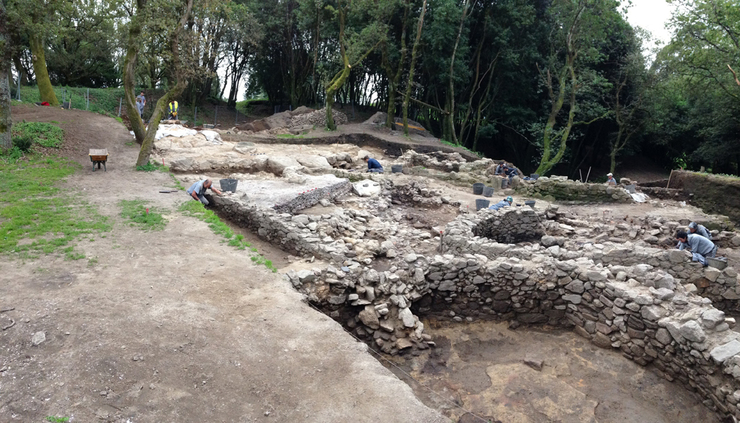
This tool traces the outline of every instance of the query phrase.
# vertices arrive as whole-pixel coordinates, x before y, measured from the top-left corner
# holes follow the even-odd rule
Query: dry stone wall
[[[515,185],[516,191],[523,195],[536,198],[548,198],[560,201],[593,202],[619,202],[628,203],[633,202],[631,195],[624,188],[620,187],[609,186],[602,184],[583,183],[556,176],[557,177],[541,177],[534,181],[521,181]]]
[[[215,204],[235,222],[252,229],[262,237],[298,255],[320,257],[332,263],[309,270],[291,271],[285,277],[313,303],[321,306],[361,338],[390,354],[435,346],[418,315],[430,314],[460,322],[487,319],[507,319],[527,324],[547,324],[569,328],[601,348],[612,349],[642,365],[652,364],[666,379],[678,381],[701,395],[707,406],[721,413],[740,417],[740,335],[732,330],[736,322],[714,307],[711,300],[698,295],[700,288],[687,282],[699,278],[715,281],[705,292],[723,286],[737,290],[737,273],[729,268],[721,272],[702,268],[690,263],[686,253],[618,244],[577,243],[576,238],[546,235],[537,240],[547,223],[548,212],[516,208],[462,215],[446,226],[440,239],[427,230],[408,229],[390,206],[392,186],[384,184],[382,196],[364,200],[372,211],[339,209],[324,215],[293,214],[255,208],[234,195],[213,198]],[[494,227],[529,226],[535,242],[504,244],[494,240],[507,235]],[[484,233],[493,238],[475,236],[476,229]],[[443,251],[433,252],[438,241]]]

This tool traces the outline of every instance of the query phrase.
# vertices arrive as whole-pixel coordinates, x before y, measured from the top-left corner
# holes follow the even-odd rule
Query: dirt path
[[[0,422],[41,422],[48,416],[68,417],[77,422],[240,422],[263,421],[290,422],[443,422],[443,417],[419,403],[408,386],[396,378],[367,353],[365,345],[352,339],[334,321],[310,308],[285,280],[263,267],[252,264],[245,252],[227,246],[202,222],[174,211],[186,198],[183,193],[159,194],[160,189],[174,184],[168,174],[135,172],[132,168],[137,152],[126,129],[113,119],[85,112],[23,106],[12,109],[16,120],[58,121],[69,138],[61,152],[84,166],[64,184],[81,199],[97,206],[113,222],[113,230],[100,238],[80,241],[78,247],[87,257],[73,262],[51,255],[28,261],[5,258],[0,266],[0,305],[2,324],[13,320],[14,326],[0,332]],[[137,198],[170,211],[168,226],[161,232],[144,232],[121,221],[118,202]],[[111,154],[107,172],[90,172],[87,148],[107,148]],[[46,340],[34,347],[31,336],[42,331]]]

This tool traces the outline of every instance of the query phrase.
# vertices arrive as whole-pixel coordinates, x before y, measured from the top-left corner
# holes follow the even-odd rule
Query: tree
[[[337,41],[339,48],[339,57],[342,67],[326,85],[326,124],[328,129],[335,130],[336,126],[332,114],[332,108],[335,100],[334,96],[347,80],[353,67],[357,67],[384,39],[385,29],[380,22],[374,21],[369,22],[366,18],[371,7],[375,7],[375,2],[358,0],[353,1],[337,0],[336,7],[327,4],[326,9],[333,13],[336,17],[339,29]]]
[[[395,126],[396,102],[396,97],[405,63],[407,54],[407,31],[411,4],[411,0],[405,0],[403,10],[403,17],[401,21],[401,31],[399,40],[400,50],[391,52],[392,40],[388,39],[381,44],[382,64],[388,80],[388,90],[386,127],[393,129]],[[392,63],[395,56],[396,62]]]
[[[632,63],[625,64],[619,81],[617,81],[612,112],[618,128],[617,132],[610,139],[610,166],[609,171],[613,173],[616,168],[616,157],[628,144],[636,133],[642,128],[643,120],[641,115],[645,93],[648,88],[647,83],[644,79],[645,75],[644,61],[638,51],[634,55],[640,57]],[[628,86],[628,82],[638,82],[632,87]]]
[[[7,28],[7,15],[4,1],[0,1],[0,6],[0,152],[4,152],[12,148],[12,124],[10,102],[10,90],[8,77],[10,69],[10,59],[11,49],[9,44],[10,40]]]
[[[601,54],[597,47],[599,42],[605,38],[610,24],[621,19],[616,10],[617,2],[609,0],[555,0],[551,6],[550,15],[553,21],[551,39],[551,51],[545,67],[540,70],[542,81],[547,91],[550,102],[550,109],[547,120],[542,131],[542,156],[536,173],[542,175],[546,174],[563,159],[571,130],[576,123],[575,118],[578,111],[578,95],[585,89],[597,89],[605,84],[604,78],[588,66],[600,62]],[[564,106],[568,108],[564,123],[560,116]],[[592,122],[579,122],[587,124]]]
[[[224,53],[227,57],[227,73],[231,86],[228,98],[228,107],[235,108],[237,100],[239,85],[247,69],[249,62],[253,57],[260,42],[263,36],[262,27],[260,23],[256,20],[254,15],[245,5],[239,4],[231,4],[230,21],[227,26],[224,44]]]
[[[56,30],[56,36],[52,37],[48,43],[47,66],[52,84],[59,85],[99,88],[119,86],[120,72],[116,69],[115,52],[117,39],[115,31],[114,18],[120,13],[116,10],[120,6],[116,1],[78,0],[69,7],[64,9],[64,15],[60,17]]]
[[[136,0],[136,9],[132,11],[133,15],[129,25],[126,56],[124,62],[123,78],[124,82],[127,112],[137,141],[142,145],[135,166],[143,166],[148,164],[155,136],[168,103],[181,94],[187,86],[186,62],[193,63],[192,58],[181,58],[181,52],[180,39],[184,31],[193,6],[193,0],[187,0],[185,4],[178,1],[161,0],[161,3],[155,0]],[[139,51],[139,46],[142,42],[142,33],[145,26],[154,24],[156,28],[167,31],[168,44],[170,56],[163,59],[171,64],[175,80],[174,84],[156,103],[146,131],[136,109],[134,102],[135,95],[134,88],[136,59]],[[164,16],[160,10],[168,10],[172,13]]]
[[[427,0],[423,0],[421,12],[418,21],[416,35],[412,51],[411,62],[409,66],[409,71],[407,83],[402,106],[403,125],[404,135],[409,136],[408,123],[408,108],[411,97],[412,86],[414,79],[414,74],[420,43],[424,21],[424,17],[426,10]]]
[[[41,101],[46,102],[56,107],[59,103],[54,92],[48,73],[45,55],[47,37],[58,28],[55,20],[58,11],[71,5],[69,0],[54,1],[50,0],[7,0],[7,12],[9,20],[20,26],[23,32],[27,36],[32,56],[33,69],[38,87]]]
[[[740,8],[735,0],[672,0],[677,6],[669,25],[674,31],[673,37],[664,54],[673,56],[677,71],[686,76],[695,84],[712,84],[722,89],[727,95],[740,100],[740,90],[734,89],[737,81],[736,76],[731,66],[740,64]]]

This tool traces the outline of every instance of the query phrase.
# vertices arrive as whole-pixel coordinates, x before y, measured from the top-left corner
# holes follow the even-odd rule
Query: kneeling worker
[[[688,227],[691,234],[694,234],[702,236],[710,240],[712,240],[711,234],[710,233],[707,229],[707,228],[702,225],[698,224],[695,222],[691,222]]]
[[[195,200],[199,201],[205,205],[209,205],[209,201],[204,196],[206,190],[210,188],[214,192],[219,195],[223,194],[221,191],[212,186],[212,181],[209,179],[196,182],[187,189],[187,193]]]
[[[513,203],[513,199],[510,195],[503,200],[498,203],[495,204],[490,206],[489,209],[494,210],[498,210],[504,207],[509,207]]]
[[[384,171],[382,166],[376,159],[370,158],[370,157],[366,155],[363,159],[367,164],[368,168],[367,172],[378,173],[383,173]]]
[[[681,230],[677,233],[676,238],[679,242],[677,246],[679,250],[690,249],[692,256],[692,261],[698,262],[707,267],[707,263],[706,258],[714,258],[717,251],[717,246],[710,240],[702,236],[695,234],[687,234],[687,232]]]

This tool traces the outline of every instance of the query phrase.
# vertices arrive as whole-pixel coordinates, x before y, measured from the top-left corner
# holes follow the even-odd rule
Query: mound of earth
[[[256,121],[239,126],[238,129],[245,131],[259,132],[266,131],[277,134],[282,133],[291,133],[298,134],[310,130],[315,126],[324,126],[326,122],[326,108],[318,110],[302,106],[292,111],[284,111]],[[336,125],[346,124],[348,121],[346,114],[333,109],[332,114]]]

